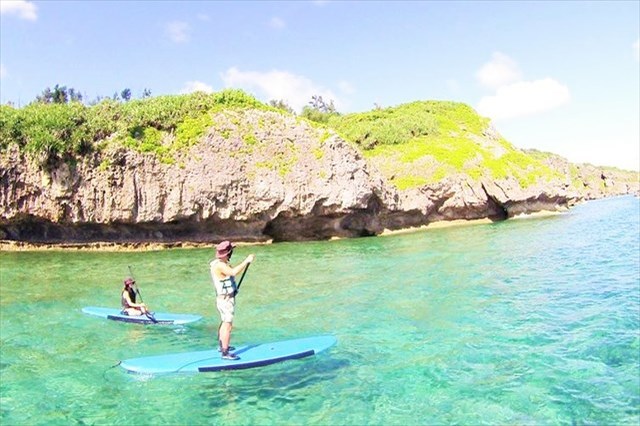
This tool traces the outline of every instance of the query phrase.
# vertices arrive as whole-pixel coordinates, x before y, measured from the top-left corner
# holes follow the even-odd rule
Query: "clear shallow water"
[[[586,203],[564,215],[444,229],[394,236],[311,243],[288,243],[236,249],[238,259],[253,251],[258,257],[247,274],[239,301],[233,341],[240,343],[262,342],[330,333],[338,337],[338,346],[317,356],[252,370],[150,377],[127,374],[117,364],[123,358],[212,348],[218,323],[207,266],[212,250],[199,249],[133,253],[62,252],[0,253],[0,424],[412,424],[636,424],[640,423],[640,207],[638,198],[624,197]],[[127,274],[131,264],[145,301],[158,311],[203,314],[206,319],[184,327],[144,326],[107,321],[82,314],[82,306],[118,306],[121,281]]]

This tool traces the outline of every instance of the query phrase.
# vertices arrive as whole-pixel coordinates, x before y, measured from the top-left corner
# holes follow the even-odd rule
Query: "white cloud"
[[[180,21],[174,21],[167,24],[166,31],[169,36],[174,42],[179,43],[183,43],[189,40],[190,36],[189,35],[190,27],[188,23]]]
[[[640,62],[640,39],[638,39],[633,45],[633,51],[635,59]]]
[[[310,102],[313,95],[320,95],[327,103],[333,100],[337,110],[341,104],[339,100],[332,91],[317,85],[307,78],[284,71],[275,70],[267,72],[241,71],[233,67],[219,75],[227,87],[242,89],[262,99],[266,102],[273,100],[283,100],[298,113]]]
[[[496,51],[492,56],[492,59],[481,67],[479,71],[476,73],[476,77],[480,83],[484,86],[495,89],[500,87],[521,80],[521,73],[516,62],[506,55]]]
[[[0,64],[0,79],[1,79],[5,78],[8,74],[8,73],[4,65],[2,64]]]
[[[546,78],[539,80],[518,82],[502,86],[498,88],[495,95],[483,97],[480,101],[477,107],[478,112],[495,120],[505,119],[535,114],[553,109],[569,102],[570,98],[569,88],[551,78]]]
[[[344,93],[348,94],[352,94],[355,93],[355,88],[347,81],[341,80],[338,84],[339,89]]]
[[[188,81],[180,92],[182,94],[197,92],[213,93],[213,87],[203,82],[197,81]]]
[[[197,19],[201,20],[199,21],[209,22],[210,20],[210,16],[206,14],[202,13],[198,13],[197,15]]]
[[[274,29],[283,29],[286,25],[284,20],[278,17],[272,17],[269,22],[269,26]]]
[[[19,18],[32,21],[37,21],[37,8],[34,3],[28,1],[22,0],[0,0],[0,14],[3,15],[17,15]]]

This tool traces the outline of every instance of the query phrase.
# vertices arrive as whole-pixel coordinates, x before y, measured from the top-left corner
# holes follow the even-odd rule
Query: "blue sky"
[[[497,130],[518,148],[534,148],[562,155],[571,161],[613,166],[634,170],[640,170],[640,1],[316,1],[46,1],[0,0],[0,102],[24,106],[47,88],[58,84],[79,89],[87,101],[130,88],[136,98],[147,88],[155,95],[240,88],[263,100],[282,99],[298,112],[316,95],[333,101],[339,113],[360,112],[421,100],[449,100],[467,103],[481,114],[491,118]]]

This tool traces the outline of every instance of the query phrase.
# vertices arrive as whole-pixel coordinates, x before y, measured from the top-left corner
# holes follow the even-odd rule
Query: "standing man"
[[[230,345],[231,334],[235,309],[235,298],[238,288],[235,280],[235,276],[244,271],[255,258],[254,254],[250,254],[241,264],[233,268],[229,262],[235,246],[229,241],[224,241],[216,246],[216,259],[210,262],[210,269],[213,282],[217,296],[216,301],[216,305],[221,317],[221,323],[218,330],[218,338],[222,359],[237,360],[240,358],[235,354],[229,351],[234,349]]]

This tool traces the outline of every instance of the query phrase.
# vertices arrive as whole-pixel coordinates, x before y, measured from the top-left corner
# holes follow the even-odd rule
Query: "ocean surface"
[[[324,334],[336,335],[338,345],[316,356],[249,370],[155,376],[128,374],[118,364],[120,360],[141,356],[214,348],[218,321],[208,269],[212,249],[181,249],[135,253],[66,251],[0,253],[0,425],[232,425],[372,425],[638,425],[640,421],[640,201],[631,196],[588,202],[560,215],[428,230],[408,234],[321,242],[289,243],[237,248],[232,263],[253,252],[257,258],[247,273],[238,300],[233,342],[258,343]],[[121,287],[130,265],[144,300],[155,311],[204,315],[201,321],[181,327],[127,324],[83,315],[83,306],[118,307]]]

